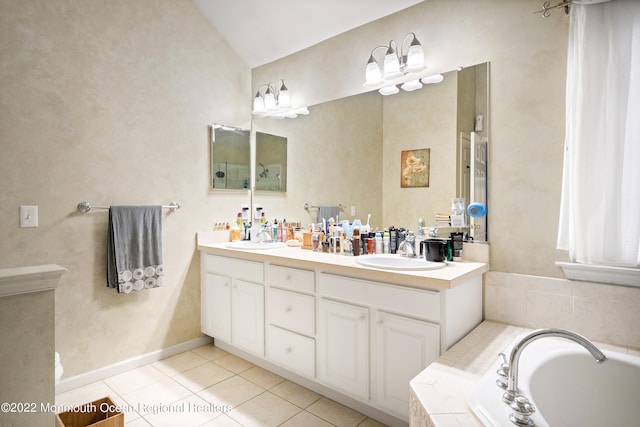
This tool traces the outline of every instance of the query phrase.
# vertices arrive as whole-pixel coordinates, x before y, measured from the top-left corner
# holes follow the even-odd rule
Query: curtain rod
[[[541,13],[545,18],[550,16],[550,11],[554,9],[564,7],[565,11],[565,14],[569,14],[569,5],[573,3],[573,0],[564,0],[555,5],[551,5],[549,1],[544,2],[542,9],[533,13]]]

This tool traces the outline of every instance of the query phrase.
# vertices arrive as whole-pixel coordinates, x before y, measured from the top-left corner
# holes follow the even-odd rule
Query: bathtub
[[[640,426],[640,358],[612,351],[601,349],[610,360],[598,365],[585,348],[571,341],[557,338],[545,338],[528,344],[520,357],[518,385],[519,393],[527,397],[538,410],[530,417],[538,427],[620,427]],[[496,362],[482,378],[473,391],[468,402],[473,412],[485,426],[495,426],[514,427],[508,417],[513,410],[501,400],[504,391],[495,384],[500,361],[496,354]],[[504,352],[509,357],[510,348]]]

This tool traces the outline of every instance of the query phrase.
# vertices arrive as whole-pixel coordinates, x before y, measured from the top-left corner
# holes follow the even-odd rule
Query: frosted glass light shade
[[[440,74],[438,74],[431,76],[422,78],[421,81],[422,83],[427,84],[438,83],[443,81],[444,77]]]
[[[255,95],[253,106],[253,113],[255,114],[259,114],[264,112],[265,110],[264,100],[263,99],[259,92]]]
[[[291,106],[289,91],[288,90],[283,81],[282,84],[279,90],[278,95],[278,107],[281,108],[290,108]]]
[[[382,80],[382,76],[380,68],[376,60],[371,56],[368,62],[366,67],[365,78],[365,85],[374,85],[379,84]]]
[[[383,74],[383,79],[386,80],[396,78],[402,75],[402,73],[400,70],[400,61],[396,52],[391,43],[390,43],[384,59]]]
[[[274,95],[271,89],[269,88],[268,88],[264,96],[264,100],[265,108],[267,111],[276,109],[276,100]]]
[[[420,89],[423,87],[422,83],[417,79],[415,80],[407,81],[401,85],[401,88],[406,91],[412,91]]]
[[[409,48],[407,55],[406,72],[415,72],[424,70],[426,68],[424,64],[424,53],[422,48],[420,44],[416,38],[414,38]]]
[[[388,86],[381,88],[380,88],[378,92],[382,95],[386,96],[389,95],[397,94],[399,91],[398,87],[395,85],[390,85],[392,86]]]

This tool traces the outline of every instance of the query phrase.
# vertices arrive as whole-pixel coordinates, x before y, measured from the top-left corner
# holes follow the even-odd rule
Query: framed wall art
[[[400,167],[401,175],[401,188],[429,187],[430,153],[430,149],[418,149],[414,150],[401,151],[401,163]]]

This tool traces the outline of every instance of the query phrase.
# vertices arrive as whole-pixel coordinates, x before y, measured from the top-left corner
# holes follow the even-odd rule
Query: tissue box
[[[56,427],[124,427],[124,414],[113,402],[110,397],[105,397],[94,401],[78,406],[71,410],[56,414]]]

